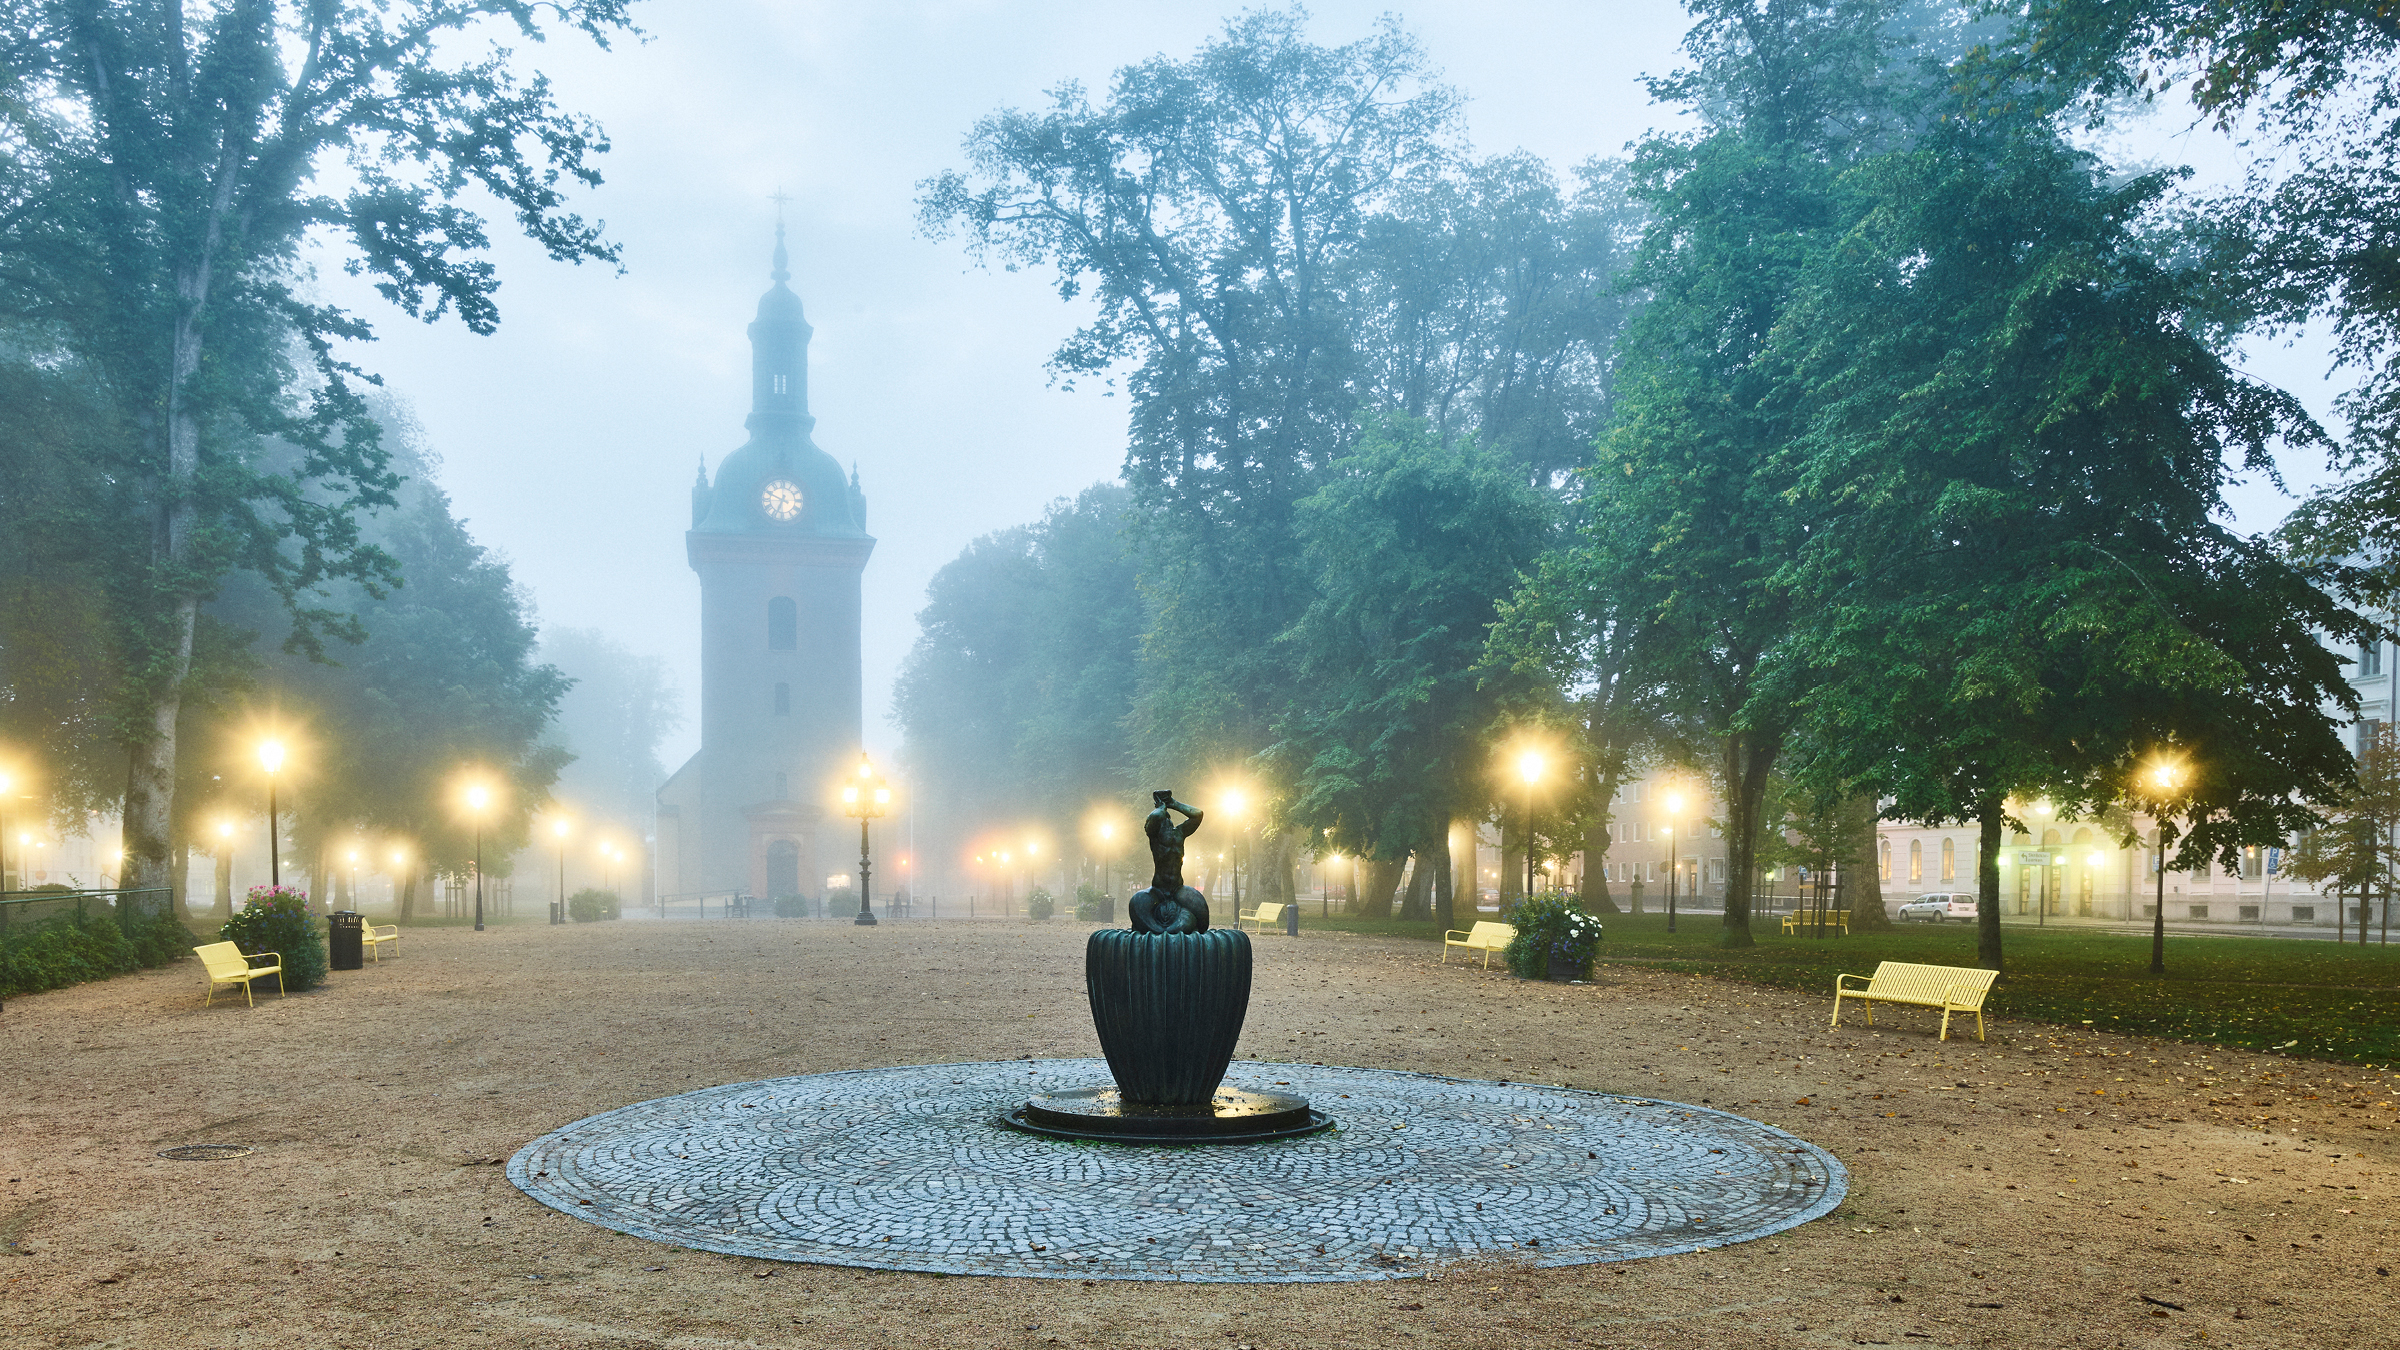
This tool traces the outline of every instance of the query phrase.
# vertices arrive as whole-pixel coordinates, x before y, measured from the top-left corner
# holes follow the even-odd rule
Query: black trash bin
[[[358,970],[362,968],[363,948],[363,915],[354,911],[336,911],[327,914],[330,954],[330,968],[334,970]]]

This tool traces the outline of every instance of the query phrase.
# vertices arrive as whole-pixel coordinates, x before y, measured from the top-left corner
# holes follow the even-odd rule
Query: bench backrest
[[[1963,1001],[1977,1001],[1989,990],[1999,973],[1988,969],[1883,961],[1878,966],[1870,981],[1868,994],[1886,993],[1915,998],[1941,1000],[1949,990]]]
[[[250,967],[235,942],[225,941],[193,948],[211,978],[225,978],[246,972]]]
[[[1263,924],[1268,924],[1278,922],[1285,907],[1283,904],[1263,904],[1256,907],[1255,920]]]
[[[1477,921],[1472,926],[1468,940],[1468,945],[1479,946],[1504,947],[1515,937],[1515,928],[1512,924],[1490,921]]]

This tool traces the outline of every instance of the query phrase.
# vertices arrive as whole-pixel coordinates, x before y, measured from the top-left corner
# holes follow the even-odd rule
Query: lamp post
[[[1545,768],[1543,756],[1537,751],[1527,750],[1520,755],[1518,767],[1525,786],[1524,846],[1526,859],[1525,880],[1525,898],[1530,899],[1534,893],[1537,850],[1534,837],[1534,789]]]
[[[275,776],[283,762],[286,753],[280,740],[270,739],[260,743],[257,754],[267,778],[268,826],[270,849],[270,886],[280,888],[279,849],[279,823],[276,797]]]
[[[219,843],[215,851],[216,907],[228,921],[232,916],[231,892],[232,872],[232,837],[236,829],[231,820],[220,820],[217,825]]]
[[[490,798],[489,790],[482,783],[469,786],[465,799],[474,818],[474,853],[475,893],[473,930],[479,932],[484,930],[484,881],[481,866],[481,840],[484,812]]]
[[[2171,761],[2160,761],[2149,773],[2151,795],[2157,803],[2155,868],[2157,877],[2153,919],[2153,946],[2149,974],[2164,975],[2164,884],[2166,851],[2172,839],[2171,826],[2164,811],[2184,777],[2182,765]]]
[[[860,821],[860,908],[853,925],[872,926],[878,922],[871,909],[871,862],[869,822],[886,814],[890,798],[889,788],[877,779],[868,756],[862,752],[855,779],[843,788],[844,814]]]
[[[1684,801],[1680,793],[1669,793],[1664,799],[1670,822],[1667,832],[1670,846],[1670,872],[1667,896],[1667,929],[1670,934],[1677,931],[1677,906],[1679,882],[1679,859],[1676,834]]]
[[[563,816],[554,820],[552,826],[556,844],[557,876],[556,899],[552,907],[550,922],[554,927],[565,923],[566,898],[564,891],[564,877],[566,840],[570,832],[570,824]]]
[[[1320,866],[1321,918],[1329,916],[1329,869],[1339,867],[1341,863],[1341,856],[1338,852],[1328,856],[1324,865]]]
[[[11,778],[5,773],[0,773],[0,893],[10,889],[7,883],[8,875],[5,865],[5,834],[6,830],[5,797],[11,785]]]

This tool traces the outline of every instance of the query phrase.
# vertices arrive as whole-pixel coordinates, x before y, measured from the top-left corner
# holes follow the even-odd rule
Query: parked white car
[[[1938,923],[1954,920],[1973,923],[1979,911],[1974,895],[1937,893],[1925,895],[1901,905],[1897,911],[1898,920]]]

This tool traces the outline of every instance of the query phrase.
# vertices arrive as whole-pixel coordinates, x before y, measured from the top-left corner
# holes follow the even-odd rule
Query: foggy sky
[[[624,246],[626,274],[553,264],[494,219],[503,321],[498,336],[476,338],[454,322],[417,325],[329,266],[322,290],[376,324],[380,339],[355,353],[413,407],[442,463],[440,479],[477,540],[504,553],[546,625],[592,627],[669,662],[686,704],[685,729],[660,754],[670,771],[698,747],[698,584],[682,553],[696,463],[714,465],[744,440],[751,368],[744,330],[766,285],[776,189],[787,192],[793,283],[815,328],[809,385],[817,444],[860,474],[878,547],[865,575],[866,735],[871,752],[888,761],[900,737],[889,718],[890,690],[931,575],[977,535],[1034,519],[1048,502],[1115,474],[1123,458],[1123,399],[1050,388],[1042,363],[1081,315],[1056,299],[1046,275],[974,271],[955,242],[925,241],[914,233],[914,183],[960,163],[959,141],[975,119],[1002,106],[1033,106],[1059,80],[1080,79],[1098,99],[1114,69],[1162,52],[1186,58],[1237,6],[1197,4],[656,0],[635,9],[650,38],[603,55],[573,37],[520,48],[520,63],[551,74],[564,106],[596,116],[615,144],[599,163],[608,183],[577,202]],[[1685,12],[1662,0],[1612,4],[1456,0],[1402,11],[1448,80],[1469,95],[1468,128],[1478,154],[1528,148],[1562,170],[1594,154],[1612,154],[1673,112],[1651,107],[1636,77],[1673,69]],[[1319,0],[1310,31],[1319,43],[1354,41],[1389,4]],[[2322,410],[2318,358],[2268,351],[2254,360]],[[2169,127],[2143,140],[2151,155],[2231,163],[2223,149]],[[2255,488],[2240,495],[2245,524],[2270,524],[2283,507]]]

